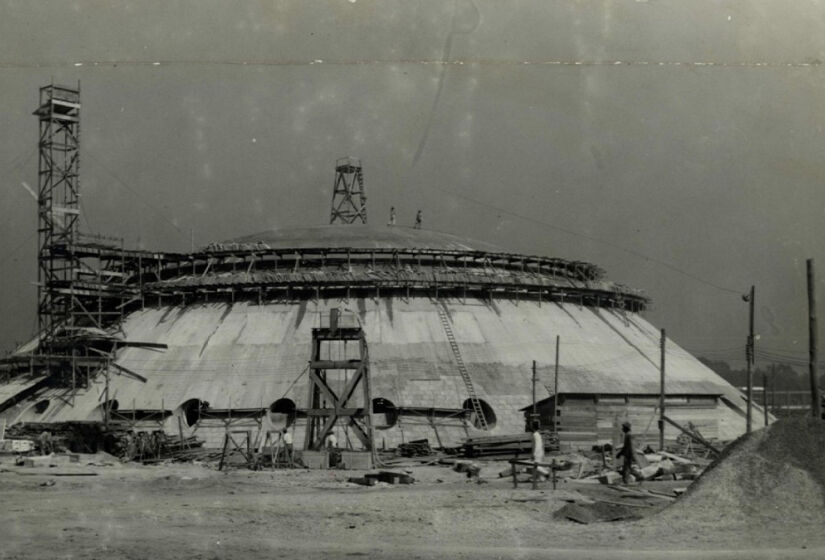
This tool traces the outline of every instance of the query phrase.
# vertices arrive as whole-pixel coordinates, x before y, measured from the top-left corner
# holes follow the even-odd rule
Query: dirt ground
[[[412,485],[362,487],[345,481],[364,472],[289,470],[251,472],[240,469],[225,473],[192,463],[151,466],[114,463],[105,466],[93,457],[82,455],[80,463],[50,467],[15,467],[9,457],[0,460],[0,559],[104,558],[108,559],[174,559],[343,558],[347,557],[400,558],[825,558],[825,535],[820,524],[743,524],[708,511],[674,523],[656,514],[663,506],[637,507],[645,519],[583,525],[552,517],[571,497],[607,496],[607,487],[577,482],[561,483],[555,492],[548,483],[533,491],[528,483],[513,490],[511,480],[496,477],[505,464],[485,463],[481,474],[486,483],[479,484],[442,466],[408,467],[417,481]],[[645,483],[645,487],[665,491],[686,482]]]

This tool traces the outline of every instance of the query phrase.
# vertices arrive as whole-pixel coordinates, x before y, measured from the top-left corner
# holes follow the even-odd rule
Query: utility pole
[[[747,407],[746,432],[750,433],[752,429],[752,418],[753,408],[752,404],[753,392],[753,372],[754,354],[755,350],[754,345],[754,313],[755,287],[751,286],[749,294],[743,297],[744,301],[749,302],[749,332],[746,345],[747,383]]]
[[[807,268],[808,305],[809,321],[809,367],[811,398],[811,411],[813,418],[822,419],[821,398],[818,386],[817,371],[817,329],[816,316],[814,263],[813,259],[806,260]]]
[[[665,360],[666,334],[665,328],[661,329],[660,348],[660,395],[659,410],[660,412],[658,424],[659,430],[659,446],[660,450],[664,450],[665,414]]]
[[[560,337],[558,334],[556,337],[555,357],[554,380],[554,433],[558,433],[558,419],[559,415],[558,406],[559,382],[559,355]]]

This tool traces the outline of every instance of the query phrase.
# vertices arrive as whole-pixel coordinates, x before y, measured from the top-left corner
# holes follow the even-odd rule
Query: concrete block
[[[329,468],[329,453],[325,451],[318,451],[302,450],[299,456],[304,466],[311,469],[325,469]]]
[[[345,451],[341,451],[341,460],[340,467],[346,469],[352,469],[367,470],[373,468],[371,453],[367,452]]]

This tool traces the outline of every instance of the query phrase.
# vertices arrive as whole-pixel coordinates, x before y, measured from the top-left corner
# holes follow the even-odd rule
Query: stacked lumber
[[[428,439],[421,439],[403,443],[398,445],[398,452],[401,456],[406,457],[426,456],[432,453]]]
[[[477,437],[465,440],[462,447],[464,457],[478,457],[497,456],[501,457],[530,454],[532,450],[533,440],[532,433],[522,433],[510,435]],[[541,432],[546,452],[554,452],[559,450],[559,442],[557,434],[550,432]]]

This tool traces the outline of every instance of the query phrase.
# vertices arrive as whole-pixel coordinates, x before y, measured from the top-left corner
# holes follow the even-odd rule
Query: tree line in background
[[[799,371],[790,365],[779,363],[758,364],[753,376],[753,386],[762,386],[764,374],[767,378],[769,389],[777,391],[810,391],[810,383],[807,371]],[[725,360],[715,360],[699,357],[701,362],[736,387],[745,387],[747,383],[747,369],[733,369]],[[825,387],[825,373],[819,377],[819,388]]]

